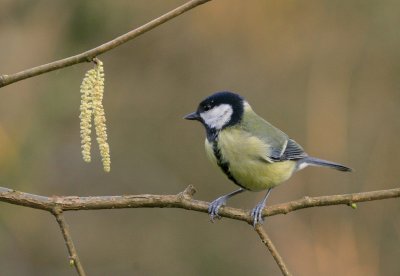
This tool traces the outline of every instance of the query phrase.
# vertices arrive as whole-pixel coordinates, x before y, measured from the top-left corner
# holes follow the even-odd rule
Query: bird
[[[298,143],[282,131],[271,124],[255,113],[249,103],[240,95],[229,91],[215,92],[200,102],[196,111],[184,116],[185,120],[195,120],[201,122],[206,131],[205,147],[207,155],[211,162],[219,167],[222,171],[239,189],[219,197],[210,203],[208,210],[211,221],[220,217],[218,213],[220,208],[225,205],[228,199],[245,191],[259,192],[266,190],[264,198],[252,209],[251,214],[254,227],[264,222],[262,213],[272,189],[288,179],[296,172],[310,166],[326,167],[345,172],[352,172],[351,168],[337,163],[309,156]]]

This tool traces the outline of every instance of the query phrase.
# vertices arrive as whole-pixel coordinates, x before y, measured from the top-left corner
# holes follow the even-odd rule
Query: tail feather
[[[341,171],[347,172],[351,172],[352,170],[352,169],[343,165],[333,162],[316,158],[312,157],[305,157],[307,158],[303,158],[301,161],[308,165],[319,166],[323,167],[327,167],[335,169]]]

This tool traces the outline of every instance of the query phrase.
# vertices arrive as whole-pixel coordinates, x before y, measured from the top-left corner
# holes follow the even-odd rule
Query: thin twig
[[[135,195],[105,196],[92,196],[88,197],[68,196],[55,196],[49,197],[26,193],[6,188],[0,187],[0,201],[9,203],[52,212],[53,209],[56,205],[64,211],[68,211],[131,208],[178,208],[206,213],[208,212],[209,202],[196,200],[191,197],[195,192],[195,188],[189,185],[184,192],[174,195],[153,195],[149,194]],[[266,207],[263,212],[263,217],[289,213],[301,209],[315,207],[334,205],[350,205],[354,203],[400,197],[400,187],[393,189],[348,194],[314,197],[307,197],[289,202]],[[249,211],[225,206],[220,208],[219,213],[221,217],[244,221],[251,223],[253,220]]]
[[[283,275],[288,276],[292,275],[289,271],[282,258],[264,229],[261,224],[257,224],[254,229],[256,229],[255,230],[259,236],[263,244],[267,247],[275,261],[279,267]]]
[[[57,221],[61,231],[67,248],[69,253],[69,256],[70,264],[74,266],[79,276],[86,276],[86,274],[84,270],[76,250],[72,239],[70,234],[68,225],[64,217],[60,208],[56,207],[55,207],[52,212],[55,217]]]
[[[131,31],[120,36],[97,47],[76,55],[32,68],[10,75],[0,75],[0,87],[2,87],[16,82],[42,74],[70,66],[76,64],[90,61],[95,57],[119,46],[141,35],[166,22],[194,8],[211,0],[192,0],[161,16]]]

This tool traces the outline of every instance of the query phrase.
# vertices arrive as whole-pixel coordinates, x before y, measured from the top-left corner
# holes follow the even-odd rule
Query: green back
[[[244,130],[250,133],[266,143],[269,147],[271,151],[266,154],[271,157],[279,158],[282,154],[286,147],[289,139],[287,135],[283,132],[269,123],[259,116],[251,109],[246,109],[244,113],[242,121],[240,127]]]

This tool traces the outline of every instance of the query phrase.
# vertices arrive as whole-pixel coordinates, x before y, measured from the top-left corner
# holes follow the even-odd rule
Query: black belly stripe
[[[217,139],[215,139],[212,143],[213,152],[216,159],[218,165],[228,178],[229,179],[242,188],[247,189],[243,186],[234,178],[229,169],[229,162],[223,160],[222,154],[220,149],[218,147]]]

